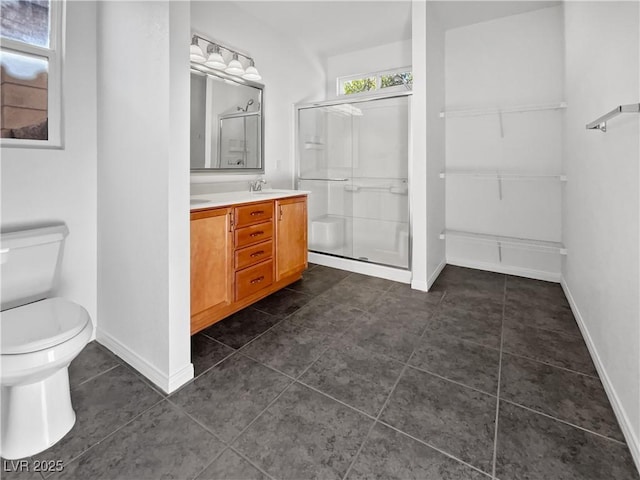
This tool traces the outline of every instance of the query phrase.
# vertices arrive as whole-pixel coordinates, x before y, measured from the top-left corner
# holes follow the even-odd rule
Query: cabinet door
[[[191,305],[192,327],[193,331],[194,316],[204,312],[209,314],[229,305],[233,299],[233,235],[231,227],[231,216],[232,210],[228,208],[217,209],[191,213],[190,225],[191,237]]]
[[[276,267],[276,276],[278,281],[285,277],[301,272],[307,267],[307,209],[306,196],[276,200],[276,254],[277,258]]]

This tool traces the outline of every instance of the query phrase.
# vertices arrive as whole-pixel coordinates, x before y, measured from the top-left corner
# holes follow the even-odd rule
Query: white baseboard
[[[189,363],[177,372],[168,377],[166,384],[167,384],[167,388],[163,390],[167,393],[171,393],[173,392],[190,381],[194,378],[194,368],[192,363]]]
[[[94,341],[96,340],[97,330],[96,322],[93,320],[91,320],[93,325],[93,328],[91,337],[89,341],[90,342]]]
[[[443,259],[431,276],[429,278],[427,282],[427,291],[431,288],[433,284],[436,280],[442,271],[445,267],[447,263],[446,259]]]
[[[96,340],[125,361],[166,393],[171,393],[189,381],[194,378],[194,373],[193,364],[190,363],[173,375],[169,376],[150,363],[109,334],[102,330],[98,329],[96,336]]]
[[[411,288],[415,290],[418,290],[423,292],[427,292],[429,288],[428,283],[429,282],[424,281],[420,281],[412,280],[410,284]]]
[[[465,259],[447,257],[446,263],[457,266],[477,269],[499,273],[547,281],[551,282],[560,283],[561,277],[561,273],[556,273],[506,265],[482,262],[478,262]]]
[[[308,252],[308,262],[361,274],[378,277],[407,284],[411,283],[411,277],[412,275],[410,271],[391,267],[337,257],[310,252]]]
[[[621,428],[628,445],[637,469],[640,471],[640,443],[632,427],[632,425],[623,407],[602,361],[584,320],[572,294],[563,276],[561,280],[561,285],[570,305],[597,371],[599,375],[604,388]]]

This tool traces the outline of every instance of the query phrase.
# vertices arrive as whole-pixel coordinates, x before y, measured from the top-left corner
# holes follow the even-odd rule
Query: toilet
[[[24,458],[38,453],[50,447],[66,435],[75,423],[75,413],[71,404],[68,370],[69,364],[84,348],[92,336],[93,326],[87,311],[79,305],[59,297],[49,298],[55,286],[61,264],[64,241],[69,231],[65,224],[46,224],[18,230],[4,231],[0,234],[1,292],[0,343],[1,367],[1,436],[0,455],[9,460]]]

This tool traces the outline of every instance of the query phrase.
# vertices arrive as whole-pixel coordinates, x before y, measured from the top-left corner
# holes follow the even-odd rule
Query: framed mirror
[[[263,85],[217,71],[198,64],[192,64],[191,70],[190,105],[191,130],[190,143],[190,157],[191,171],[213,173],[264,173],[264,161],[263,156],[264,144]]]

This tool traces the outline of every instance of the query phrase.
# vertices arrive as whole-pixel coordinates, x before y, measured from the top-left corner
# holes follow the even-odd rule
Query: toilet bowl
[[[62,243],[67,232],[66,226],[57,226],[2,234],[0,247],[2,252],[2,313],[0,319],[0,358],[1,413],[2,417],[0,453],[3,458],[11,460],[27,457],[45,450],[63,438],[73,428],[76,416],[71,404],[68,371],[69,364],[84,348],[92,336],[93,326],[87,311],[79,305],[59,297],[44,298],[52,289],[61,258]]]

